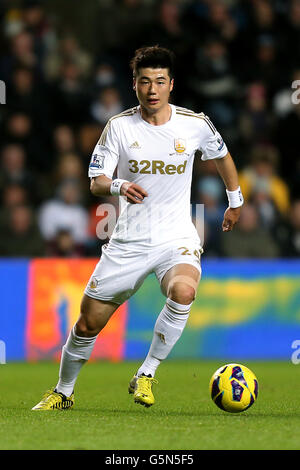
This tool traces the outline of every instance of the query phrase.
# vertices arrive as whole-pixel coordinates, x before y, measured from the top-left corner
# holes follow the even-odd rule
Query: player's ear
[[[137,79],[133,78],[133,90],[136,90],[136,80]]]
[[[170,93],[173,89],[174,85],[174,78],[172,78],[170,82]]]

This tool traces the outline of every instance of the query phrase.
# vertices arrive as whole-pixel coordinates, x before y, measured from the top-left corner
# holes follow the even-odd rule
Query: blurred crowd
[[[137,47],[157,44],[172,49],[176,55],[175,87],[172,97],[173,103],[208,115],[223,136],[238,168],[245,203],[239,224],[233,232],[224,235],[221,228],[226,202],[226,194],[213,162],[202,162],[198,154],[195,159],[192,193],[193,206],[198,203],[205,204],[205,256],[253,257],[297,257],[300,253],[300,148],[296,137],[300,127],[300,0],[90,0],[84,3],[61,0],[54,11],[50,0],[3,0],[0,4],[0,78],[6,85],[6,104],[0,104],[0,256],[66,256],[99,256],[101,244],[107,242],[107,224],[103,223],[107,214],[99,209],[99,204],[108,203],[117,207],[116,197],[97,199],[90,195],[87,171],[91,153],[108,119],[123,110],[137,104],[131,83],[132,78],[128,63]],[[73,29],[66,16],[71,3],[77,10],[77,27]],[[82,12],[82,31],[87,31],[92,44],[87,45],[78,29]],[[82,10],[86,8],[91,12],[88,24]]]

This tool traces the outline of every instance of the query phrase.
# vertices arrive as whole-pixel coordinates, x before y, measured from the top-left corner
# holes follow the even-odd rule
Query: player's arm
[[[137,184],[121,179],[111,179],[118,164],[119,158],[119,132],[116,127],[116,120],[114,121],[109,121],[104,129],[92,155],[89,167],[90,187],[92,194],[99,197],[113,195],[126,197],[128,202],[135,204],[140,204],[147,195],[146,191]]]
[[[90,189],[93,195],[99,197],[103,196],[116,195],[120,195],[126,197],[128,202],[135,204],[142,204],[144,197],[148,196],[147,192],[140,186],[132,182],[129,182],[125,180],[117,179],[113,180],[108,177],[104,175],[99,175],[91,178]]]
[[[219,174],[223,180],[226,187],[226,191],[228,196],[229,206],[226,210],[224,216],[222,227],[223,231],[227,232],[232,230],[234,226],[238,221],[240,216],[241,208],[243,202],[243,198],[239,186],[238,175],[235,164],[229,152],[222,158],[215,159],[215,164]]]

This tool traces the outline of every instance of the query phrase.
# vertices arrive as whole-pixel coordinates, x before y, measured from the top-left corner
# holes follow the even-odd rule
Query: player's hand
[[[127,198],[127,201],[133,204],[140,204],[143,202],[144,198],[148,196],[148,193],[140,186],[134,183],[128,182],[122,184],[121,189],[121,195]]]
[[[234,208],[230,208],[228,207],[225,212],[224,215],[223,223],[222,224],[222,228],[224,232],[228,232],[232,230],[234,226],[238,221],[240,216],[241,208],[242,207]]]

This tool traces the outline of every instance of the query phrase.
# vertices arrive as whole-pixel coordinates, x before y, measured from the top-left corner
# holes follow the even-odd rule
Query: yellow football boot
[[[70,397],[66,397],[64,394],[57,392],[53,389],[51,389],[45,393],[41,401],[37,405],[32,408],[32,410],[37,411],[60,410],[64,410],[73,408],[74,402],[74,393],[72,393]]]
[[[152,392],[152,388],[153,384],[157,384],[159,382],[151,376],[142,375],[137,377],[135,375],[128,386],[132,387],[135,380],[134,392],[128,392],[133,394],[135,403],[138,403],[146,407],[152,406],[155,402],[155,400]]]

